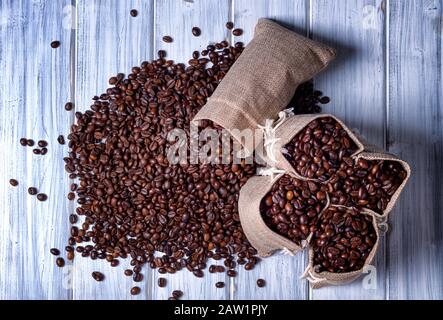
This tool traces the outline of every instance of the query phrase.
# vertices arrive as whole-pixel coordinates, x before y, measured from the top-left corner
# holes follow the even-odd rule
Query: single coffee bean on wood
[[[33,187],[29,187],[28,189],[28,193],[31,195],[36,195],[38,192],[37,188]]]
[[[161,287],[165,287],[167,283],[167,282],[166,278],[158,278],[158,286]]]
[[[257,282],[257,286],[261,288],[265,286],[266,285],[266,281],[263,279],[258,279]]]
[[[59,42],[61,41],[52,41],[50,45],[51,45],[51,48],[55,49],[59,47],[61,43]]]
[[[58,256],[60,254],[60,250],[56,248],[51,248],[50,251],[51,254],[55,256]]]
[[[48,149],[44,147],[44,148],[41,149],[40,152],[41,155],[46,155],[48,153]]]
[[[27,146],[27,139],[25,138],[21,138],[20,140],[20,144],[23,146]]]
[[[161,39],[166,43],[171,43],[173,42],[173,38],[170,36],[165,36]]]
[[[14,187],[18,186],[19,183],[18,182],[16,179],[10,179],[9,181],[10,185]]]
[[[30,147],[34,146],[35,142],[33,141],[35,140],[29,139],[27,141],[27,146],[31,146]]]
[[[104,280],[104,274],[100,272],[96,271],[94,271],[93,273],[92,271],[92,276],[95,281],[100,282]]]
[[[65,139],[63,135],[59,135],[57,139],[58,143],[62,145],[66,144],[65,143]]]
[[[38,194],[37,193],[37,198],[38,200],[43,202],[47,200],[47,198],[48,198],[46,194],[42,193]]]
[[[133,17],[137,17],[138,15],[138,11],[136,9],[132,9],[130,12],[130,15]]]
[[[132,296],[133,295],[137,295],[140,294],[141,290],[140,287],[134,286],[136,287],[131,288],[130,292]]]
[[[60,257],[56,259],[56,265],[61,268],[62,267],[66,266],[65,265],[65,260],[62,258]]]
[[[232,30],[234,27],[234,23],[230,21],[226,23],[226,27],[228,30]]]
[[[234,36],[241,36],[243,34],[243,30],[241,29],[237,29],[239,28],[235,29],[234,29],[232,33],[233,33]]]
[[[180,290],[175,290],[172,292],[172,296],[178,299],[179,297],[180,299],[183,295],[183,292]]]
[[[224,282],[218,282],[215,284],[216,288],[224,288],[225,284]]]
[[[42,148],[47,147],[48,145],[47,141],[43,140],[39,140],[38,142],[38,146]]]
[[[70,111],[73,110],[74,106],[72,102],[69,102],[65,104],[65,109],[66,111]]]
[[[192,29],[192,33],[195,37],[199,37],[201,34],[201,29],[197,27],[193,27]]]

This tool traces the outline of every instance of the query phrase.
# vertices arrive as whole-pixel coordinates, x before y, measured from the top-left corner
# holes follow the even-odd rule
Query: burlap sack
[[[308,280],[312,289],[318,289],[326,286],[333,285],[343,285],[354,281],[362,275],[366,271],[366,267],[370,265],[374,258],[378,248],[380,236],[376,218],[373,213],[365,209],[361,210],[361,214],[365,214],[373,216],[373,224],[375,231],[377,235],[377,240],[365,262],[363,267],[359,270],[354,271],[346,273],[339,273],[323,272],[319,273],[315,272],[313,262],[314,256],[314,252],[311,246],[309,252],[309,261],[308,266],[305,271],[302,277]]]
[[[258,176],[250,178],[240,191],[238,207],[241,225],[244,232],[251,245],[257,250],[259,256],[264,257],[270,256],[274,252],[278,250],[284,250],[293,256],[304,248],[285,237],[271,230],[265,223],[261,215],[260,206],[262,200],[268,193],[276,181],[283,176],[283,174],[275,177],[263,176]],[[329,200],[326,201],[325,208],[329,206]]]
[[[289,118],[276,129],[274,135],[277,142],[272,145],[272,152],[274,159],[270,159],[269,154],[266,155],[265,160],[273,167],[290,173],[301,180],[319,181],[315,179],[310,179],[302,176],[298,173],[284,156],[284,146],[288,143],[311,122],[320,118],[332,118],[339,123],[348,134],[351,140],[355,143],[357,148],[353,156],[357,155],[364,150],[364,146],[347,126],[342,123],[339,119],[332,115],[326,114],[319,115],[298,115]]]
[[[254,37],[205,105],[198,113],[193,120],[197,125],[200,120],[210,120],[227,129],[237,141],[242,141],[241,135],[235,129],[241,131],[245,129],[255,130],[258,125],[262,125],[266,119],[273,119],[277,116],[278,112],[287,106],[293,96],[298,85],[312,78],[329,64],[335,56],[335,51],[331,48],[306,38],[291,31],[270,20],[261,18],[256,26]],[[252,154],[252,150],[245,146],[246,152]]]
[[[398,188],[392,196],[388,203],[386,208],[383,212],[383,215],[368,209],[368,211],[371,211],[376,218],[380,219],[385,220],[394,207],[411,174],[411,170],[408,163],[400,159],[396,156],[392,154],[387,152],[380,148],[366,141],[367,140],[357,132],[353,131],[356,137],[360,140],[364,147],[364,151],[355,156],[356,162],[360,158],[367,160],[385,160],[398,162],[402,166],[406,173],[406,177]]]

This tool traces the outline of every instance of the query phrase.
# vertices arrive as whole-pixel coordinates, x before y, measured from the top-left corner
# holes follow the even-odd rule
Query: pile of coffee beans
[[[377,235],[373,225],[373,216],[365,214],[360,214],[358,210],[354,208],[334,207],[328,207],[324,212],[318,227],[312,239],[313,263],[315,272],[319,273],[325,271],[336,273],[344,273],[359,270],[363,267],[364,263],[371,252],[377,240]]]
[[[367,160],[360,158],[357,162],[347,158],[341,165],[337,173],[328,182],[327,188],[331,191],[331,203],[341,205],[359,207],[364,207],[372,210],[379,214],[383,214],[391,198],[400,186],[406,177],[406,172],[402,166],[397,161],[379,160]]]
[[[301,176],[312,179],[316,179],[322,182],[326,182],[331,176],[337,172],[344,158],[347,158],[357,151],[357,147],[347,133],[339,123],[330,117],[322,117],[311,122],[301,131],[284,147],[286,151],[284,155],[294,168]]]
[[[312,181],[307,182],[299,180],[288,175],[283,175],[273,186],[271,190],[262,200],[260,206],[260,212],[265,222],[270,229],[282,235],[295,242],[296,244],[301,245],[302,240],[306,240],[310,234],[316,231],[319,217],[327,202],[327,194],[321,190],[319,185]]]

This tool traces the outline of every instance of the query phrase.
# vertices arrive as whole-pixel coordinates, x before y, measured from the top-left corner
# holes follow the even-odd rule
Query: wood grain
[[[57,144],[57,135],[67,132],[72,115],[64,111],[63,104],[71,96],[70,79],[70,44],[71,30],[63,28],[63,9],[70,1],[10,1],[0,2],[0,98],[0,149],[0,178],[0,299],[68,299],[73,295],[69,287],[63,286],[63,273],[55,265],[54,258],[48,251],[53,247],[61,247],[67,240],[67,217],[69,210],[69,205],[64,196],[69,184],[64,171],[63,155],[65,148]],[[21,147],[19,140],[23,137],[48,141],[49,154],[42,156],[33,155],[32,148]],[[49,196],[48,201],[44,203],[27,194],[27,189],[33,185]],[[7,181],[11,178],[16,178],[20,183],[17,188],[12,188]],[[59,49],[52,49],[49,44],[54,40],[62,41]]]
[[[442,248],[443,222],[442,215],[443,191],[443,129],[442,117],[443,107],[442,61],[442,15],[443,1],[406,1],[390,0],[389,59],[390,64],[389,81],[389,112],[388,133],[389,151],[394,152],[411,164],[413,173],[411,179],[391,216],[392,231],[389,237],[388,256],[389,268],[389,299],[443,299],[443,252]]]
[[[311,3],[311,33],[314,39],[325,42],[336,48],[338,52],[338,57],[329,68],[315,79],[315,87],[332,97],[332,102],[324,108],[324,112],[336,115],[342,119],[349,127],[358,129],[371,143],[384,147],[386,101],[385,70],[385,16],[382,9],[382,0],[360,0],[338,1],[314,0]],[[385,299],[386,267],[384,239],[382,239],[374,264],[376,268],[377,284],[376,288],[363,286],[363,282],[358,280],[352,284],[340,287],[331,287],[318,290],[311,290],[311,299]]]
[[[155,7],[155,31],[154,38],[155,50],[166,50],[168,59],[186,63],[192,57],[193,50],[202,50],[211,42],[221,41],[230,37],[224,24],[231,19],[231,0],[205,0],[180,1],[157,0]],[[170,296],[172,291],[178,289],[184,292],[183,299],[212,299],[217,300],[230,298],[228,280],[225,274],[209,274],[206,269],[204,278],[197,278],[185,269],[173,275],[159,275],[157,271],[153,272],[153,299],[166,299]],[[167,288],[161,288],[157,287],[157,280],[160,276],[167,278]],[[199,27],[202,33],[200,37],[192,36],[192,27]],[[169,35],[174,39],[173,43],[166,43],[161,40],[164,35]],[[225,289],[217,289],[214,284],[218,281],[222,281],[226,283]],[[220,264],[209,260],[208,264]]]
[[[108,79],[120,72],[128,74],[133,66],[139,66],[143,60],[152,60],[153,45],[152,47],[153,13],[154,2],[150,0],[135,0],[127,1],[104,0],[99,1],[79,0],[77,4],[76,69],[76,111],[84,111],[88,109],[92,101],[92,97],[104,93],[108,87]],[[145,281],[136,285],[142,288],[142,293],[136,297],[130,296],[130,288],[135,285],[131,278],[123,274],[124,269],[129,267],[129,259],[123,260],[117,268],[111,268],[107,262],[78,258],[75,262],[73,272],[73,299],[147,299],[151,298],[150,289],[151,269],[145,268],[143,273]],[[107,280],[99,283],[94,281],[91,276],[91,271],[102,271],[105,275]],[[139,15],[135,18],[130,16],[130,9],[138,9]]]
[[[306,267],[307,261],[307,251],[298,254],[294,257],[288,256],[284,256],[278,253],[260,262],[253,271],[245,271],[242,267],[238,278],[234,280],[235,287],[234,296],[235,299],[308,299],[308,287],[306,281],[299,279]],[[246,1],[234,1],[234,20],[235,26],[244,30],[243,35],[234,40],[242,41],[246,44],[251,40],[254,34],[254,28],[259,18],[264,17],[272,19],[296,31],[306,35],[308,20],[307,1],[303,0],[293,1],[281,1],[263,0],[257,1],[250,0]],[[266,279],[267,284],[265,288],[257,288],[256,281],[260,278]]]

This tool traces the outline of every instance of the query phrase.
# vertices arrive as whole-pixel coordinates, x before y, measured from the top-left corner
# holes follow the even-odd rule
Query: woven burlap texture
[[[268,119],[274,119],[280,111],[288,105],[293,96],[298,85],[312,78],[327,66],[335,56],[335,50],[322,44],[318,43],[289,30],[270,20],[262,18],[256,24],[254,37],[244,50],[206,104],[198,113],[193,120],[197,125],[200,120],[210,120],[227,129],[237,141],[242,141],[242,136],[240,132],[246,129],[254,130]],[[249,150],[245,145],[246,152],[251,154],[253,150]],[[261,142],[256,140],[256,144]]]

